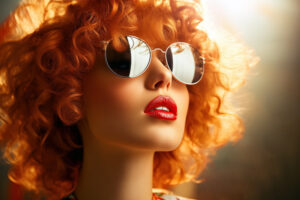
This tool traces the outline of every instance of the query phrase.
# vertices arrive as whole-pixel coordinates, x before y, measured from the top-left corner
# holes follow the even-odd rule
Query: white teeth
[[[160,106],[162,107],[157,107],[151,110],[160,110],[171,111],[166,107]]]

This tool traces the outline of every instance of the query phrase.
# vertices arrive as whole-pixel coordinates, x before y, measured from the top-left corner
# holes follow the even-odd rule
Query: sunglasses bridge
[[[155,49],[150,49],[152,53],[152,51],[160,50],[162,53],[166,53],[166,51],[165,51],[160,48],[153,48]]]

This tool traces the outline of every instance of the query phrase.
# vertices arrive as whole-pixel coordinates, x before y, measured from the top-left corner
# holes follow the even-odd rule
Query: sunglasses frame
[[[107,48],[108,44],[112,41],[112,39],[107,41],[101,41],[105,44],[104,48],[105,54],[105,61],[108,68],[116,75],[123,78],[135,78],[143,74],[148,68],[151,62],[152,56],[152,51],[160,50],[160,51],[164,53],[165,57],[165,60],[168,68],[171,72],[173,77],[178,81],[187,85],[194,85],[198,83],[202,79],[205,69],[205,57],[201,56],[199,57],[202,59],[203,67],[202,65],[203,70],[202,74],[200,78],[197,82],[193,83],[187,83],[178,79],[173,73],[169,66],[166,53],[171,46],[175,44],[185,44],[193,48],[189,43],[183,42],[175,42],[171,44],[167,47],[165,51],[160,48],[157,48],[151,49],[149,45],[142,39],[132,35],[126,35],[125,37],[133,37],[144,43],[150,51],[150,57],[147,65],[144,70],[138,76],[132,77],[125,76],[118,74],[112,70],[107,60]]]

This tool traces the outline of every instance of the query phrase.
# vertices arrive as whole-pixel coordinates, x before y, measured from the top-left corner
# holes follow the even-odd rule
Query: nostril
[[[164,81],[159,81],[159,82],[155,84],[155,88],[156,88],[160,87],[163,82]],[[170,84],[169,82],[167,85],[167,88],[169,88]]]
[[[158,88],[162,83],[162,81],[159,81],[159,82],[155,84],[155,88]]]

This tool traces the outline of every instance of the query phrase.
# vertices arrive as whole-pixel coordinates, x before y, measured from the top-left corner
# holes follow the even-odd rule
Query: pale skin
[[[126,78],[118,77],[109,70],[104,62],[104,58],[100,58],[92,72],[87,77],[84,81],[85,99],[85,116],[78,124],[83,139],[84,153],[83,165],[75,193],[79,200],[98,200],[102,199],[109,200],[152,200],[153,166],[154,153],[157,151],[171,151],[177,148],[182,140],[184,134],[184,130],[189,101],[189,94],[186,85],[173,78],[170,70],[165,66],[157,56],[159,52],[155,50],[152,54],[151,62],[147,70],[141,75],[135,78]],[[169,120],[154,118],[145,114],[144,109],[151,100],[160,95],[166,95],[171,97],[177,104],[177,119],[173,121]]]

